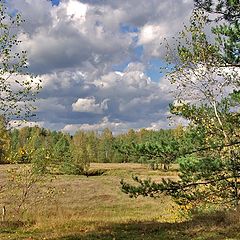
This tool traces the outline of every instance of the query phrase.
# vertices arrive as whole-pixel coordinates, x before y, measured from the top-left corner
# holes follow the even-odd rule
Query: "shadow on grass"
[[[93,232],[88,232],[51,239],[52,240],[94,240],[98,239],[105,240],[195,240],[219,240],[228,239],[235,240],[240,239],[240,225],[239,220],[236,222],[230,222],[228,218],[223,214],[217,213],[212,215],[199,216],[189,221],[178,223],[170,223],[148,222],[131,222],[124,224],[110,224],[106,226],[98,228]]]
[[[1,221],[0,224],[0,233],[13,233],[18,229],[22,228],[25,224],[24,222],[18,221]]]

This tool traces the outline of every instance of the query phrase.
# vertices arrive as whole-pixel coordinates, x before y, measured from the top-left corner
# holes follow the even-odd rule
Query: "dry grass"
[[[57,176],[50,184],[56,188],[57,195],[43,204],[31,208],[25,218],[27,220],[28,225],[23,226],[19,224],[9,222],[0,224],[0,240],[10,239],[12,240],[23,239],[28,240],[32,239],[61,240],[75,240],[79,239],[86,240],[104,239],[127,240],[149,239],[153,240],[157,239],[168,240],[213,239],[217,240],[226,239],[240,239],[238,232],[240,215],[235,212],[235,218],[232,214],[221,216],[204,217],[188,222],[181,222],[175,223],[175,218],[177,213],[171,211],[173,204],[169,198],[164,196],[160,199],[143,198],[131,199],[120,191],[120,179],[123,178],[131,179],[131,174],[137,174],[144,177],[151,177],[158,180],[167,175],[173,178],[177,177],[176,171],[171,171],[167,173],[154,171],[149,170],[147,166],[139,164],[92,164],[92,169],[106,169],[105,173],[100,176],[89,177],[83,176]],[[4,172],[10,167],[6,166],[2,166],[0,170],[0,176],[4,177]],[[224,229],[228,229],[227,233]]]

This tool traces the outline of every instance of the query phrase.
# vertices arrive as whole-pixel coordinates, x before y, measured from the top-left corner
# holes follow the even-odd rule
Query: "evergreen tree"
[[[68,136],[64,134],[63,133],[61,137],[54,146],[53,148],[54,162],[59,163],[64,162],[69,160],[70,154],[70,140]]]
[[[225,63],[232,66],[239,67],[240,55],[240,21],[239,23],[240,15],[240,5],[239,0],[220,0],[216,1],[208,0],[195,0],[195,7],[202,9],[210,15],[209,21],[214,21],[218,23],[217,27],[213,27],[213,32],[217,35],[217,39],[219,47],[221,51],[222,58],[223,58]],[[212,20],[212,14],[215,17]]]
[[[71,150],[72,156],[72,161],[71,163],[73,167],[73,169],[77,174],[81,174],[88,171],[88,170],[90,166],[90,159],[87,147],[87,139],[86,134],[82,131],[78,131],[73,137],[72,142],[72,146]]]
[[[174,65],[168,77],[172,83],[176,86],[175,95],[176,100],[171,106],[171,112],[176,115],[184,118],[189,121],[189,130],[179,146],[179,155],[183,156],[179,158],[180,168],[179,181],[167,180],[162,179],[162,183],[156,183],[149,180],[142,180],[137,177],[135,179],[139,184],[139,186],[133,186],[123,181],[122,182],[123,191],[133,196],[143,195],[146,196],[154,196],[164,193],[171,195],[180,204],[221,203],[221,206],[232,206],[236,207],[239,203],[240,155],[239,134],[240,130],[239,97],[239,92],[233,90],[238,88],[239,84],[238,80],[239,76],[230,68],[227,70],[222,68],[222,58],[219,58],[219,48],[215,45],[209,43],[203,29],[206,23],[206,18],[202,16],[202,12],[196,11],[192,17],[190,27],[181,33],[181,37],[177,43],[177,57],[171,58],[171,53],[167,56],[170,64]],[[193,144],[189,144],[189,135]],[[177,58],[177,62],[172,61]]]

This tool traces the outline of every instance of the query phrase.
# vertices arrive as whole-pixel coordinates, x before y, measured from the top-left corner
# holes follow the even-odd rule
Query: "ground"
[[[235,240],[240,239],[240,214],[236,213],[229,214],[217,213],[215,215],[200,217],[190,220],[185,220],[177,213],[177,208],[170,198],[165,196],[156,199],[139,197],[138,199],[131,199],[125,194],[121,192],[120,185],[120,181],[122,178],[131,180],[132,173],[146,178],[149,177],[160,181],[162,177],[166,177],[177,178],[177,173],[174,167],[168,172],[154,171],[150,170],[147,165],[135,164],[91,164],[91,169],[103,169],[104,173],[100,176],[76,176],[58,175],[50,178],[53,180],[47,184],[54,187],[55,191],[54,195],[37,204],[30,206],[24,216],[24,222],[11,221],[10,216],[6,215],[6,220],[0,223],[0,240],[34,239],[57,240],[94,240],[99,239],[108,240],[138,240],[142,239],[151,240],[201,240],[205,239],[218,240]],[[6,175],[6,171],[12,166],[1,166],[0,172],[0,176],[3,182]]]

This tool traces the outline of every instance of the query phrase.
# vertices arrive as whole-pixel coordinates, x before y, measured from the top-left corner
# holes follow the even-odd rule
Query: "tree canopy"
[[[238,53],[234,50],[239,42],[233,41],[233,45],[230,46],[232,50],[232,56],[228,55],[226,45],[222,49],[219,45],[219,33],[223,40],[226,36],[221,31],[215,32],[222,27],[220,26],[212,31],[217,35],[217,43],[211,43],[204,31],[205,24],[208,24],[208,19],[202,10],[194,10],[189,26],[184,29],[176,40],[175,49],[170,45],[167,44],[168,51],[167,60],[171,67],[171,70],[167,76],[174,87],[175,101],[169,106],[173,114],[188,120],[189,124],[186,133],[179,142],[178,154],[175,155],[180,167],[179,170],[179,180],[164,179],[159,183],[149,180],[142,180],[138,177],[133,178],[139,185],[132,185],[122,180],[122,188],[124,192],[136,197],[140,195],[156,197],[162,194],[167,194],[172,196],[178,204],[196,206],[201,204],[220,203],[227,207],[232,206],[236,207],[239,203],[240,197],[239,191],[240,167],[240,150],[239,137],[240,131],[239,72],[235,64],[238,63]],[[204,9],[208,11],[213,11],[212,2],[206,1],[209,5],[204,5]],[[190,133],[193,144],[188,145],[187,137]],[[226,11],[218,5],[217,10]]]
[[[239,67],[240,55],[239,48],[240,50],[240,21],[239,23],[240,15],[240,5],[239,0],[223,0],[219,1],[205,0],[194,0],[196,8],[203,9],[208,15],[208,20],[211,21],[217,22],[217,26],[213,27],[213,31],[216,35],[217,40],[220,51],[223,58],[226,64],[234,66]]]

